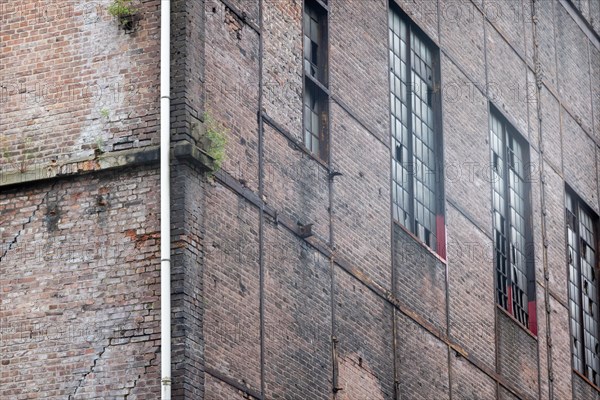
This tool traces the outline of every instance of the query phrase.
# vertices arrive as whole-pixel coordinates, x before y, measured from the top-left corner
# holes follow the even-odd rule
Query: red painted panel
[[[446,241],[445,224],[445,220],[444,215],[436,215],[436,226],[437,248],[437,253],[442,259],[446,260]]]
[[[529,323],[529,327],[528,327],[532,334],[536,335],[537,337],[537,319],[536,302],[534,299],[533,301],[529,301],[528,306]]]

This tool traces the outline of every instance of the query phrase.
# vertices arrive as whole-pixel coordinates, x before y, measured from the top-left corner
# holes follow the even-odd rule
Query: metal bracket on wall
[[[333,180],[336,176],[340,176],[344,175],[340,172],[336,171],[331,171],[328,176],[330,181],[334,181]]]
[[[304,239],[305,238],[307,238],[313,235],[312,228],[313,224],[311,224],[301,225],[299,222],[298,232],[299,236]]]
[[[332,383],[333,389],[333,393],[337,393],[339,391],[343,390],[343,388],[339,386],[339,373],[338,364],[337,349],[337,345],[339,341],[336,336],[332,336],[331,341],[332,339],[332,348],[333,370],[333,379]]]

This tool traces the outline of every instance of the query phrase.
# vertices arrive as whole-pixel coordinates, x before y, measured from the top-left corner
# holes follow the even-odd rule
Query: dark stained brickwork
[[[295,400],[504,399],[577,400],[600,399],[600,389],[572,370],[565,239],[564,188],[568,184],[596,214],[600,213],[600,3],[596,0],[393,0],[440,50],[441,81],[435,91],[441,102],[443,188],[448,256],[440,258],[392,220],[387,0],[327,0],[329,30],[329,162],[318,161],[303,148],[303,0],[172,0],[171,134],[175,147],[172,165],[172,270],[173,398],[189,400],[284,399]],[[123,31],[106,11],[110,1],[0,0],[0,399],[158,399],[160,395],[160,263],[158,138],[160,0],[137,0],[138,19],[132,32]],[[532,241],[528,246],[535,268],[536,336],[496,306],[491,202],[489,117],[494,106],[528,143]],[[209,174],[206,158],[192,158],[181,146],[207,146],[202,136],[210,121],[227,137],[223,169]]]

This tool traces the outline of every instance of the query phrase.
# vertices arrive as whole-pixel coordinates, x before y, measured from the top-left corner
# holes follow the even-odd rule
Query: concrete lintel
[[[36,182],[61,178],[95,172],[110,170],[141,165],[158,163],[160,159],[160,146],[156,145],[105,153],[97,155],[61,162],[52,161],[18,165],[6,165],[0,166],[0,190],[17,186],[31,184]],[[202,170],[207,171],[215,171],[214,161],[206,152],[186,140],[174,143],[171,152],[172,157],[191,162]]]
[[[9,187],[20,185],[30,184],[36,182],[95,172],[158,162],[160,158],[159,146],[148,146],[143,147],[99,154],[92,156],[60,162],[55,161],[39,162],[30,164],[14,165],[6,165],[0,166],[0,190]]]

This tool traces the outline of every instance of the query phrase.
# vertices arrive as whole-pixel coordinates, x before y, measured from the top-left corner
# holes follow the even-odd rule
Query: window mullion
[[[575,218],[574,228],[575,236],[576,262],[577,272],[578,298],[580,307],[579,308],[579,323],[580,327],[579,338],[581,345],[581,362],[583,369],[582,373],[587,377],[587,363],[585,339],[584,301],[582,271],[581,268],[581,248],[580,244],[581,240],[580,229],[580,207],[579,200],[572,196],[573,211]]]
[[[304,82],[303,86],[305,102],[303,117],[303,139],[305,148],[309,153],[322,161],[327,161],[329,154],[329,109],[328,70],[327,32],[328,26],[328,10],[321,2],[305,1],[303,16],[303,62]]]
[[[600,272],[599,270],[600,262],[598,254],[600,249],[599,245],[600,243],[600,238],[597,236],[600,230],[597,222],[592,225],[593,229],[595,246],[594,253],[595,251],[594,264],[592,267],[598,277]],[[600,283],[599,285],[600,280],[596,278],[596,289],[600,291]],[[600,339],[600,324],[598,324],[596,333]],[[581,296],[583,296],[582,290],[581,292]],[[581,278],[581,272],[580,275],[580,280]],[[598,382],[593,382],[596,384]],[[581,268],[581,266],[578,267]],[[582,332],[583,335],[583,329]]]
[[[506,237],[506,244],[505,249],[507,268],[507,298],[509,311],[513,316],[515,315],[513,298],[514,294],[513,280],[512,276],[513,272],[512,257],[512,236],[511,232],[512,228],[510,209],[511,205],[510,196],[510,171],[509,146],[509,134],[507,126],[504,123],[502,127],[503,145],[504,169],[503,173],[504,177],[504,191],[506,200],[504,205]]]
[[[412,38],[413,32],[409,23],[407,26],[406,55],[407,63],[406,73],[407,91],[408,136],[407,134],[408,141],[407,145],[408,149],[408,157],[410,168],[410,179],[408,179],[409,189],[409,200],[411,230],[414,234],[418,236],[417,226],[416,225],[415,194],[415,184],[414,182],[416,178],[415,170],[416,164],[414,158],[413,139],[413,108],[412,104],[413,100],[413,87],[414,83],[412,79]]]

